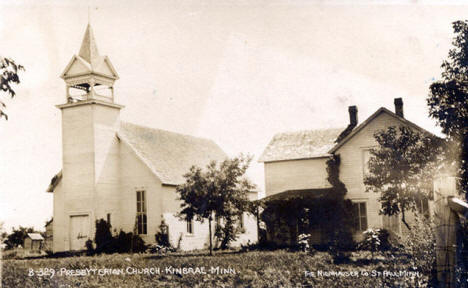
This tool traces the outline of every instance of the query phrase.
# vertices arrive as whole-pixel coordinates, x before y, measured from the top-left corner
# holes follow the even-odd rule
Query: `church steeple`
[[[94,99],[112,103],[114,102],[114,91],[113,87],[114,83],[119,77],[108,57],[99,54],[91,25],[88,24],[78,55],[74,55],[62,74],[61,77],[66,83],[67,87],[66,91],[67,102],[70,103]]]
[[[80,50],[78,55],[89,63],[90,63],[92,67],[93,65],[99,57],[99,55],[97,47],[92,28],[90,24],[88,24],[87,27],[81,46]]]

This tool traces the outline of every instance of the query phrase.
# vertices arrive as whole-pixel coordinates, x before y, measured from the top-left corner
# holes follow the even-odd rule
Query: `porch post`
[[[459,220],[458,215],[448,207],[448,199],[457,195],[456,184],[456,178],[454,177],[442,176],[435,179],[434,182],[434,213],[436,244],[436,264],[438,287],[445,287],[443,288],[455,287],[455,270],[457,262],[457,228],[459,224]]]

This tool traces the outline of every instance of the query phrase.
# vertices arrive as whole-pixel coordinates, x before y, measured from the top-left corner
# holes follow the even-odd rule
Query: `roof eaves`
[[[62,178],[62,170],[61,170],[52,178],[50,183],[46,190],[46,192],[53,193],[55,189],[60,182]]]
[[[307,157],[293,158],[281,159],[267,160],[259,159],[258,162],[260,163],[264,163],[283,162],[290,161],[307,160],[324,158],[328,158],[332,156],[332,154],[328,153],[326,154],[324,154],[315,156]]]

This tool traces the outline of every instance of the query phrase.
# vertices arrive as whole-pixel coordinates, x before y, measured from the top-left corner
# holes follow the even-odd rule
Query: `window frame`
[[[147,235],[147,217],[146,190],[144,189],[136,189],[136,218],[137,231],[136,231],[138,235]]]
[[[353,227],[356,233],[357,232],[362,232],[367,230],[369,226],[368,223],[367,211],[368,209],[367,205],[367,201],[354,201],[352,202],[353,208],[353,214],[356,210],[355,208],[357,204],[357,210],[358,214],[356,215],[352,215],[356,218],[353,219]],[[363,214],[361,210],[362,205],[363,205],[365,213],[366,214],[362,215]],[[365,226],[363,230],[363,227],[363,219],[365,219]],[[358,224],[358,225],[355,224],[359,223]]]
[[[194,233],[194,226],[193,219],[191,220],[187,220],[186,223],[186,233],[190,235],[193,235]]]
[[[238,216],[238,225],[240,229],[245,229],[244,217],[244,213],[240,213]]]
[[[364,179],[369,173],[368,163],[370,159],[371,155],[370,151],[375,147],[364,147],[362,148],[361,149],[361,156],[362,174],[362,179]],[[367,161],[366,160],[366,156],[367,152],[369,155]]]

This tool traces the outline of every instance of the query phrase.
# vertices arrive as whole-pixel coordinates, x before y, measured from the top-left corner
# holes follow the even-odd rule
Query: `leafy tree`
[[[16,94],[14,90],[10,84],[19,84],[20,80],[18,74],[19,71],[24,70],[23,66],[15,63],[15,61],[10,58],[0,56],[0,91],[6,92],[13,98]],[[8,117],[4,110],[5,110],[6,106],[4,102],[0,100],[0,119],[3,115],[7,121]]]
[[[408,229],[411,229],[406,220],[405,215],[406,211],[416,211],[416,201],[422,196],[428,196],[432,188],[432,175],[438,161],[440,153],[436,152],[440,149],[440,140],[434,136],[416,132],[405,126],[391,127],[378,132],[374,135],[379,147],[370,150],[371,156],[368,164],[369,172],[365,177],[364,182],[367,191],[381,192],[380,201],[382,205],[381,213],[388,216],[401,214],[401,219]]]
[[[223,235],[221,246],[222,249],[226,248],[231,241],[236,239],[236,234],[238,230],[234,228],[235,223],[234,219],[243,212],[248,210],[250,206],[247,193],[256,187],[244,177],[244,175],[252,159],[241,155],[232,159],[227,159],[218,164],[214,161],[207,165],[205,170],[199,167],[192,166],[189,172],[184,175],[185,183],[178,186],[176,190],[182,201],[179,217],[187,221],[194,219],[203,222],[207,219],[209,223],[210,251],[210,255],[212,255],[212,233],[211,228],[214,214],[225,223],[222,231],[217,235]]]
[[[34,232],[34,228],[30,227],[25,227],[19,226],[19,228],[17,229],[13,228],[13,232],[9,234],[4,241],[6,245],[6,249],[12,249],[17,247],[23,244],[25,237],[26,239],[27,233],[32,233]]]
[[[466,191],[466,196],[468,200],[468,137],[467,133],[468,121],[468,36],[468,20],[463,21],[457,21],[453,23],[453,28],[456,35],[452,42],[453,48],[449,50],[448,59],[444,61],[441,66],[443,70],[441,80],[433,83],[430,87],[430,92],[427,101],[430,117],[434,118],[442,128],[442,132],[448,136],[448,140],[452,145],[447,146],[453,148],[446,151],[446,158],[454,160],[461,185],[462,191]]]

